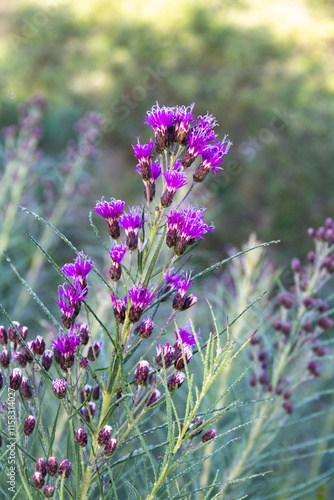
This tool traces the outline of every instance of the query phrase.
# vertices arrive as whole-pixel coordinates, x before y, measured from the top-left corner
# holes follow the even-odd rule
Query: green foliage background
[[[0,46],[1,124],[14,122],[16,105],[35,92],[43,92],[50,102],[46,125],[45,145],[51,154],[57,154],[71,134],[74,121],[89,108],[105,113],[108,121],[104,144],[104,161],[96,169],[98,184],[93,186],[85,199],[90,206],[101,194],[112,195],[119,186],[122,194],[132,196],[137,179],[132,179],[134,160],[129,145],[142,130],[138,126],[147,111],[156,101],[167,105],[196,103],[196,112],[213,112],[220,122],[220,134],[228,133],[234,144],[225,162],[225,172],[212,181],[211,186],[203,188],[203,197],[199,202],[209,205],[213,212],[223,212],[222,227],[215,235],[217,248],[233,239],[233,243],[243,242],[254,229],[262,240],[281,238],[280,254],[285,251],[290,256],[302,249],[306,226],[318,226],[326,216],[333,214],[334,203],[332,193],[334,178],[332,163],[334,154],[333,47],[334,25],[331,2],[307,0],[264,2],[260,0],[219,0],[191,2],[187,0],[165,2],[128,0],[122,3],[111,0],[78,1],[54,0],[42,3],[24,0],[2,5],[2,40]],[[128,173],[115,181],[125,167]],[[220,214],[211,213],[213,221]]]

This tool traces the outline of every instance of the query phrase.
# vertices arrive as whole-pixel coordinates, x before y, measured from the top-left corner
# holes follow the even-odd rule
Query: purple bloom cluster
[[[215,173],[219,168],[217,164],[223,162],[222,158],[227,152],[232,143],[224,137],[224,139],[220,144],[216,139],[217,136],[213,129],[219,124],[213,115],[208,113],[204,116],[198,116],[196,120],[193,112],[194,102],[190,106],[160,107],[158,102],[147,113],[144,123],[151,125],[155,136],[155,145],[157,153],[160,153],[174,142],[187,147],[186,155],[182,158],[181,164],[184,168],[188,168],[200,154],[202,157],[202,162],[195,172],[194,177],[195,182],[201,182],[205,178],[209,171],[213,169]],[[146,148],[142,151],[142,146],[138,145],[137,156],[140,161],[144,156],[146,162],[147,156]],[[149,154],[151,155],[151,142]]]
[[[52,345],[55,356],[56,361],[60,363],[61,368],[65,371],[73,365],[75,352],[77,347],[81,342],[80,336],[75,333],[75,327],[72,325],[68,333],[62,334],[60,329],[56,340],[51,332],[51,334],[54,340],[52,343]]]
[[[203,235],[210,231],[213,231],[214,227],[212,223],[209,227],[203,217],[204,208],[198,209],[200,208],[190,206],[181,212],[171,211],[169,216],[167,216],[168,220],[167,227],[166,244],[170,247],[174,247],[175,253],[178,255],[182,255],[186,249],[187,245],[192,244],[198,238],[204,239]]]
[[[174,194],[175,194],[176,190],[186,185],[187,183],[187,178],[186,174],[175,170],[164,172],[163,176],[164,176],[167,186],[161,197],[161,205],[165,208],[169,207],[172,203]]]
[[[134,286],[129,291],[129,297],[132,303],[129,312],[129,318],[132,323],[136,323],[140,318],[145,308],[150,304],[154,297],[154,293],[150,292],[146,289],[139,286]]]
[[[112,238],[117,240],[120,235],[119,218],[123,212],[126,203],[122,201],[111,198],[110,202],[105,201],[102,197],[101,201],[97,202],[95,207],[95,211],[108,221],[109,233]]]
[[[63,285],[58,287],[58,298],[57,302],[61,310],[63,324],[67,329],[71,327],[74,323],[75,319],[78,315],[80,311],[81,305],[81,301],[85,299],[87,292],[87,288],[81,289],[75,286],[75,282],[72,286],[66,283]]]
[[[82,289],[86,288],[87,283],[86,282],[86,278],[88,274],[92,269],[96,265],[89,257],[84,255],[83,252],[80,252],[77,257],[74,263],[69,263],[64,265],[61,270],[68,276],[72,278],[75,283],[79,283]]]
[[[120,224],[125,230],[127,238],[126,240],[126,244],[129,250],[135,250],[138,245],[138,235],[139,231],[142,227],[142,210],[137,206],[131,208],[129,214],[123,214],[119,222]]]
[[[139,167],[141,175],[143,180],[148,181],[151,179],[152,174],[150,161],[153,156],[152,150],[155,142],[151,141],[147,144],[141,145],[138,138],[138,144],[133,146],[134,153],[137,158],[139,162]]]
[[[110,276],[113,281],[117,281],[120,279],[121,275],[121,262],[127,250],[127,247],[126,247],[121,244],[114,246],[111,251],[110,254],[111,259]]]

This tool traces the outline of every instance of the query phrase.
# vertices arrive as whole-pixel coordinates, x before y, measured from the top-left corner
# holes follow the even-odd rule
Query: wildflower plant
[[[226,135],[220,142],[214,129],[218,124],[212,114],[195,117],[194,106],[160,107],[158,103],[148,112],[144,123],[152,127],[152,140],[142,145],[139,138],[133,148],[138,164],[133,174],[141,176],[144,196],[142,206],[131,206],[110,194],[96,203],[90,214],[90,222],[101,249],[101,259],[108,263],[108,270],[103,270],[46,220],[47,227],[65,241],[74,254],[73,261],[59,267],[45,247],[38,245],[63,282],[55,293],[55,302],[59,305],[58,316],[54,316],[44,302],[14,268],[17,276],[34,297],[52,327],[43,335],[28,340],[28,328],[11,320],[6,310],[1,308],[9,327],[0,326],[0,343],[3,348],[0,355],[2,400],[1,405],[1,440],[6,443],[1,460],[3,471],[8,470],[8,445],[14,443],[16,463],[14,483],[17,498],[38,498],[39,492],[46,498],[92,499],[101,498],[175,499],[195,495],[199,498],[221,498],[230,485],[266,474],[269,470],[265,463],[258,472],[250,469],[244,474],[244,462],[231,462],[231,469],[212,471],[204,485],[199,471],[216,456],[226,454],[239,437],[229,435],[250,426],[256,430],[266,415],[258,414],[235,425],[228,417],[232,410],[255,402],[239,402],[233,395],[234,386],[248,376],[252,363],[245,364],[236,378],[220,392],[213,389],[229,370],[232,363],[254,339],[251,332],[238,344],[232,340],[234,324],[252,304],[248,304],[230,322],[219,327],[210,304],[206,304],[207,320],[201,330],[191,321],[188,310],[194,311],[200,303],[195,294],[197,281],[234,258],[230,257],[196,274],[188,267],[191,254],[215,227],[206,218],[205,209],[188,202],[189,196],[208,175],[217,174],[231,145]],[[11,425],[5,388],[15,393],[15,426]],[[109,241],[103,241],[97,226],[101,223],[108,225]],[[268,374],[268,383],[276,386]],[[241,456],[248,459],[248,451]]]

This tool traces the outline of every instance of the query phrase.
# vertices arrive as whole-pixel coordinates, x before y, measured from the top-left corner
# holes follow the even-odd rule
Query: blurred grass
[[[229,133],[234,144],[225,163],[225,171],[204,188],[199,202],[209,205],[214,221],[223,207],[223,230],[217,231],[213,241],[218,249],[232,238],[236,245],[247,238],[251,230],[256,230],[261,240],[282,239],[280,254],[300,253],[304,242],[305,226],[318,224],[334,211],[334,203],[331,191],[334,180],[332,164],[334,149],[332,134],[334,123],[333,32],[332,6],[330,1],[297,0],[293,3],[283,0],[266,3],[259,0],[232,1],[228,0],[163,2],[130,0],[123,2],[97,0],[84,2],[56,0],[42,5],[35,1],[20,1],[1,7],[3,21],[0,48],[1,119],[3,124],[13,123],[16,105],[34,92],[43,92],[51,102],[46,127],[45,147],[52,153],[57,152],[72,134],[72,124],[87,108],[102,111],[107,117],[109,124],[105,137],[105,160],[97,170],[98,187],[86,202],[91,203],[102,194],[115,194],[114,179],[125,167],[130,173],[117,183],[121,190],[116,196],[134,196],[135,182],[128,182],[134,165],[130,144],[139,133],[148,140],[150,132],[139,126],[146,112],[156,100],[168,105],[196,102],[196,112],[213,112],[221,123],[220,134]]]

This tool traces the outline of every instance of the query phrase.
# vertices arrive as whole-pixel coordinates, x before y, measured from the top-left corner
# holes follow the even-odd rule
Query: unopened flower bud
[[[85,368],[88,366],[89,362],[87,357],[83,357],[80,361],[80,368],[84,369]]]
[[[168,343],[164,346],[159,344],[156,348],[156,353],[155,360],[158,365],[159,365],[162,369],[165,363],[165,368],[167,368],[172,365],[175,359],[175,348]]]
[[[62,399],[65,398],[67,387],[67,383],[65,379],[54,379],[53,382],[53,389],[52,387],[53,392],[58,399]]]
[[[26,326],[22,326],[19,331],[21,338],[25,341],[26,341],[28,334],[28,327]],[[21,340],[18,336],[18,341],[21,342]]]
[[[11,374],[10,375],[10,381],[9,385],[11,389],[15,391],[18,390],[21,384],[22,378],[22,371],[18,368],[14,368]]]
[[[84,429],[81,428],[76,431],[76,439],[79,445],[79,446],[84,447],[88,446],[87,445],[88,440],[87,433]]]
[[[32,353],[35,353],[35,345],[34,341],[29,341],[28,343],[27,341],[28,350],[25,346],[23,352],[26,358],[29,363],[33,361],[34,359],[32,355]]]
[[[88,397],[88,402],[90,399],[90,395],[92,388],[89,384],[86,384],[85,388],[80,390],[80,399],[82,404]]]
[[[41,363],[43,367],[48,372],[52,364],[54,354],[53,351],[49,350],[45,350],[42,356]]]
[[[197,298],[194,294],[191,294],[185,298],[180,310],[183,311],[191,307],[195,304],[196,304],[198,299]]]
[[[202,442],[204,443],[209,441],[215,438],[217,433],[215,429],[211,429],[204,434],[203,435],[201,439]]]
[[[43,490],[43,495],[47,498],[52,498],[54,494],[55,490],[55,487],[52,485],[46,485]]]
[[[11,342],[16,342],[18,341],[18,337],[16,331],[17,330],[19,330],[20,326],[19,322],[13,321],[13,324],[9,326],[8,331],[8,337]]]
[[[291,331],[291,326],[292,328],[291,322],[288,321],[282,325],[282,333],[285,335],[289,335]]]
[[[192,429],[194,430],[204,424],[204,419],[200,419],[200,417],[195,417],[194,419],[187,430],[187,432]],[[203,430],[202,428],[201,430],[193,432],[189,435],[189,439],[192,439],[200,434]]]
[[[289,388],[284,392],[283,396],[285,400],[286,398],[286,400],[290,398],[291,397],[293,392],[291,388]]]
[[[252,375],[249,380],[250,385],[253,387],[257,386],[256,385],[256,377],[253,375]]]
[[[181,370],[184,369],[185,363],[189,363],[192,357],[192,348],[189,344],[185,343],[184,342],[183,347],[184,355],[183,355],[181,347],[178,342],[177,342],[174,347],[175,347],[175,360],[174,365],[177,370]]]
[[[89,340],[89,328],[87,324],[83,323],[81,323],[79,329],[79,334],[81,342],[83,345],[87,345]]]
[[[40,489],[44,486],[45,482],[45,480],[43,474],[40,472],[36,472],[33,474],[33,478],[32,478],[34,486],[39,489]]]
[[[320,317],[318,320],[318,326],[325,330],[326,330],[332,327],[333,323],[333,320],[329,318],[329,317],[325,315],[325,316]]]
[[[90,346],[88,352],[87,357],[89,361],[94,361],[99,356],[102,346],[103,345],[101,341],[97,341],[97,340],[93,342],[93,346]]]
[[[269,383],[269,379],[267,374],[265,373],[267,372],[262,372],[259,377],[259,380],[260,384],[265,385],[267,385]]]
[[[52,456],[48,459],[47,464],[47,471],[50,476],[53,476],[57,474],[58,468],[58,461],[56,457]]]
[[[39,335],[38,335],[35,340],[34,343],[34,354],[37,355],[41,355],[44,353],[45,347],[45,341],[43,337]]]
[[[47,473],[46,460],[43,458],[38,458],[36,462],[36,471],[40,472],[45,477]]]
[[[0,329],[0,344],[2,345],[6,345],[8,340],[7,332],[5,328],[1,324]]]
[[[177,389],[182,385],[186,378],[186,375],[182,372],[177,372],[170,378],[167,384],[168,389],[170,392],[174,392]]]
[[[274,328],[276,331],[280,331],[282,328],[282,323],[280,319],[278,318],[277,317],[274,321],[274,325],[273,323]]]
[[[145,339],[150,337],[155,326],[151,318],[146,318],[135,328],[135,333],[139,334],[140,337]]]
[[[60,462],[58,472],[59,476],[63,475],[64,473],[65,479],[68,479],[71,473],[72,469],[72,464],[66,459],[65,459]]]
[[[117,440],[113,438],[112,438],[108,440],[104,448],[104,454],[107,458],[108,457],[112,456],[115,451],[117,447]]]
[[[149,373],[151,369],[149,362],[145,360],[142,360],[138,365],[136,369],[134,378],[137,380],[138,385],[146,385]]]
[[[27,364],[27,359],[25,355],[23,353],[19,352],[15,352],[13,356],[16,360],[18,363],[20,367],[25,368]]]
[[[154,405],[161,396],[161,392],[159,390],[155,389],[149,397],[146,402],[146,406],[149,407]]]
[[[294,410],[294,406],[292,402],[290,401],[285,401],[282,406],[283,406],[283,407],[286,411],[288,414],[292,414]]]
[[[30,400],[33,394],[31,386],[27,377],[22,377],[22,379],[20,387],[20,392],[23,398],[28,400],[29,398]]]
[[[97,441],[98,445],[101,446],[105,445],[110,438],[112,434],[112,427],[109,425],[105,425],[99,433]]]
[[[300,260],[297,258],[293,258],[291,262],[291,267],[294,273],[300,273],[302,267],[301,264]]]
[[[10,362],[10,354],[8,350],[6,349],[5,349],[1,352],[0,357],[0,364],[5,368],[7,368],[9,366]]]
[[[24,422],[23,431],[26,436],[27,436],[31,435],[34,430],[35,425],[36,421],[34,416],[33,415],[29,415],[25,420]]]
[[[92,399],[96,401],[99,400],[100,393],[100,389],[99,385],[95,385],[97,386],[94,386],[92,394]]]
[[[310,372],[311,373],[316,377],[320,377],[319,364],[317,361],[312,361],[310,362],[309,362],[307,367]]]

